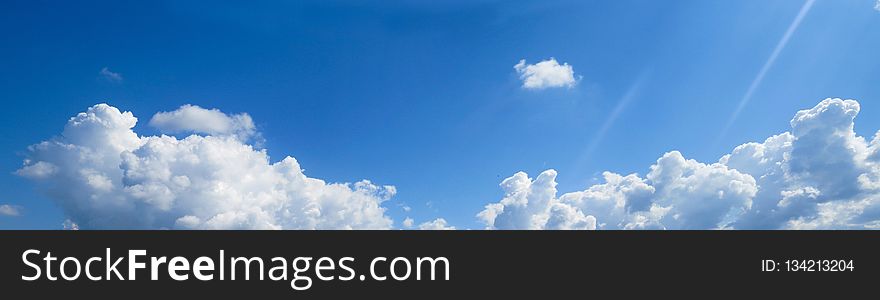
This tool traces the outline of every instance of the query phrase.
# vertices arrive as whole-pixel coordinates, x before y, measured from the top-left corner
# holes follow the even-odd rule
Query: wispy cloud
[[[111,82],[122,82],[123,78],[121,74],[110,70],[106,67],[104,67],[99,71],[99,75],[103,78]]]
[[[21,213],[21,208],[18,206],[16,206],[5,204],[1,205],[0,206],[0,216],[19,216]]]
[[[747,91],[740,101],[736,108],[729,118],[724,128],[718,138],[719,140],[725,136],[727,132],[736,120],[743,109],[750,101],[754,93],[761,84],[766,74],[774,64],[778,57],[813,5],[816,0],[807,0],[801,8],[797,15],[788,28],[783,36],[777,44],[770,56],[751,83]]]
[[[874,9],[878,11],[880,11],[880,0],[876,0],[878,1],[875,3]]]

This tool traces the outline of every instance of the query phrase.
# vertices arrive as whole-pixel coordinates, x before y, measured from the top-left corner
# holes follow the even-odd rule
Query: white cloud
[[[534,180],[529,179],[525,173],[520,172],[501,183],[506,195],[499,203],[491,204],[479,216],[490,228],[505,229],[589,229],[668,228],[691,229],[720,227],[729,213],[740,212],[750,204],[750,197],[755,194],[756,187],[753,178],[719,164],[704,164],[691,160],[687,160],[678,152],[674,151],[666,154],[653,165],[647,179],[643,179],[634,174],[623,176],[609,172],[604,172],[605,183],[592,186],[588,190],[564,194],[557,198],[555,170],[544,171]]]
[[[106,67],[104,67],[99,71],[99,75],[103,77],[106,80],[112,82],[119,82],[123,81],[123,79],[122,74],[111,71]]]
[[[402,224],[405,228],[409,228],[413,227],[414,223],[414,221],[412,218],[406,217],[402,223]]]
[[[0,216],[18,216],[21,214],[21,210],[19,206],[17,206],[6,204],[2,204],[4,205],[0,205]]]
[[[651,167],[645,178],[632,174],[625,176],[609,172],[604,172],[605,183],[590,186],[586,190],[557,195],[554,169],[546,171],[533,180],[521,172],[503,181],[501,186],[505,193],[501,201],[487,205],[477,216],[490,228],[505,229],[567,229],[571,228],[626,229],[658,228],[673,229],[719,229],[726,228],[749,229],[863,229],[880,227],[880,131],[870,143],[853,132],[854,119],[860,110],[859,103],[852,100],[826,99],[811,109],[799,111],[790,122],[792,130],[769,138],[761,143],[748,143],[741,145],[715,163],[704,163],[686,159],[677,151],[666,153]]]
[[[563,87],[573,87],[577,82],[574,75],[573,67],[566,63],[560,65],[554,57],[534,64],[526,64],[526,60],[521,60],[514,67],[523,82],[522,87],[528,89],[539,89]]]
[[[880,11],[880,0],[876,0],[878,1],[875,3],[874,9],[878,11]]]
[[[454,230],[457,229],[453,226],[448,226],[447,222],[444,218],[439,218],[428,222],[422,223],[417,227],[421,230]]]
[[[192,135],[181,139],[171,136],[140,136],[132,130],[138,120],[129,112],[123,112],[105,104],[98,104],[70,119],[59,136],[30,147],[24,165],[17,173],[36,182],[39,189],[59,204],[70,220],[66,226],[88,229],[102,228],[271,229],[388,229],[392,223],[381,204],[396,193],[394,187],[376,185],[366,180],[354,183],[330,183],[306,176],[297,161],[289,156],[277,162],[271,162],[265,150],[257,150],[239,138],[234,128],[253,122],[243,122],[245,114],[229,117],[217,111],[188,106],[159,118],[166,129],[197,131],[207,135]],[[195,120],[222,123],[199,128],[189,122]]]
[[[228,115],[217,109],[205,109],[195,105],[186,104],[173,111],[156,113],[149,122],[149,125],[156,128],[162,132],[171,134],[184,133],[194,133],[223,136],[232,136],[242,140],[246,140],[258,133],[251,117],[247,113],[243,113],[234,115]]]
[[[80,230],[79,225],[69,219],[66,219],[62,224],[63,231],[64,230]]]
[[[37,179],[44,178],[48,177],[52,175],[57,171],[57,167],[50,163],[41,161],[32,163],[29,160],[25,160],[24,165],[21,169],[17,170],[15,173],[21,176],[33,179]]]

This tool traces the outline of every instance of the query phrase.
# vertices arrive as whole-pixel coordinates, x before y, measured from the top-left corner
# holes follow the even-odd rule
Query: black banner
[[[0,231],[0,267],[3,293],[41,298],[57,296],[92,299],[125,299],[127,295],[142,297],[180,297],[189,295],[225,299],[324,298],[353,297],[377,299],[456,297],[526,298],[571,295],[589,296],[599,292],[612,293],[624,299],[638,294],[659,296],[684,295],[709,288],[721,294],[740,293],[761,295],[758,291],[774,290],[785,293],[811,293],[815,291],[840,291],[844,296],[860,289],[868,290],[880,276],[880,233],[867,231],[472,231]],[[135,277],[129,278],[133,264]]]

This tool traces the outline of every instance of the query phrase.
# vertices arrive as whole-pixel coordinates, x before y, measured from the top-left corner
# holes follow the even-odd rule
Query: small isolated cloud
[[[528,89],[538,90],[547,88],[572,87],[578,83],[574,75],[573,67],[566,63],[560,65],[554,57],[534,64],[527,64],[524,59],[514,66],[514,68],[520,76],[520,78],[523,82],[522,87]]]
[[[228,115],[217,109],[207,109],[194,105],[186,104],[173,111],[156,113],[149,122],[149,125],[156,128],[163,133],[173,134],[182,133],[192,133],[222,136],[232,136],[242,140],[246,140],[253,136],[256,132],[256,128],[251,117],[247,113],[243,113],[232,115]]]
[[[685,158],[679,151],[671,151],[659,158],[644,177],[635,174],[623,175],[610,172],[603,172],[604,183],[593,185],[584,190],[557,195],[555,170],[546,170],[533,179],[523,172],[517,173],[500,183],[505,195],[499,202],[489,204],[476,216],[492,229],[869,229],[880,228],[880,131],[870,141],[854,133],[854,120],[860,110],[860,104],[854,100],[826,99],[812,108],[797,112],[790,122],[791,130],[768,138],[762,142],[742,144],[716,162],[704,163]]]
[[[123,78],[121,74],[110,70],[106,67],[104,67],[99,71],[99,75],[106,80],[112,82],[122,82]]]
[[[62,224],[63,231],[64,230],[79,230],[79,225],[69,219],[66,219]]]
[[[2,204],[4,205],[0,205],[0,216],[8,216],[12,217],[19,216],[21,213],[21,208],[18,206],[11,205],[7,204]]]
[[[880,0],[876,0],[878,1],[875,3],[874,9],[878,11],[880,11]]]
[[[417,227],[421,230],[454,230],[457,229],[453,226],[448,226],[447,222],[444,218],[439,218],[428,222],[422,223]]]
[[[402,223],[402,225],[406,228],[412,228],[414,224],[414,220],[412,218],[406,217]]]
[[[227,116],[219,111],[186,106],[174,112],[157,114],[157,126],[169,130],[198,132],[183,139],[167,135],[143,136],[133,131],[138,119],[130,112],[124,112],[106,104],[97,104],[69,119],[60,135],[29,147],[23,167],[16,173],[34,181],[38,189],[58,204],[68,219],[64,228],[104,229],[390,229],[392,222],[381,205],[397,192],[393,186],[376,185],[367,180],[351,183],[330,183],[306,175],[297,160],[289,156],[273,162],[265,150],[259,150],[237,137],[241,129],[254,129],[248,115]]]

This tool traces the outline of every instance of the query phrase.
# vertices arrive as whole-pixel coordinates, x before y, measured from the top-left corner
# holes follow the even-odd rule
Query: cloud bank
[[[534,64],[526,64],[526,60],[521,60],[514,67],[523,82],[522,87],[526,89],[538,90],[548,88],[569,87],[573,87],[577,82],[574,75],[573,67],[567,63],[560,65],[554,57]]]
[[[158,229],[387,229],[393,225],[381,204],[396,193],[394,186],[380,186],[365,180],[354,183],[329,183],[305,175],[297,160],[290,156],[272,163],[265,150],[258,150],[241,138],[256,132],[249,115],[243,114],[229,116],[219,111],[186,105],[175,111],[156,114],[149,123],[165,132],[188,132],[197,133],[181,139],[171,136],[140,136],[132,130],[137,122],[133,114],[105,104],[98,104],[70,119],[59,136],[29,147],[24,164],[16,173],[36,182],[39,189],[59,204],[71,222],[65,222],[67,228]]]
[[[855,134],[852,126],[861,106],[854,100],[827,99],[810,109],[799,111],[790,122],[791,130],[768,138],[760,143],[745,143],[713,163],[704,163],[685,158],[678,150],[666,153],[653,164],[644,178],[636,174],[623,175],[610,172],[603,172],[604,183],[591,186],[584,190],[557,195],[555,170],[546,170],[533,179],[521,171],[499,184],[506,194],[499,202],[487,205],[477,216],[491,229],[875,229],[880,228],[880,131],[869,141]]]

